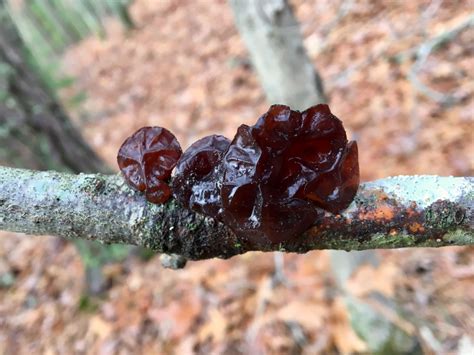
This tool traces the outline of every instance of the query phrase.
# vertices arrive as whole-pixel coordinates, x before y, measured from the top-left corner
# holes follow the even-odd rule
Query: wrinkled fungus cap
[[[137,190],[145,193],[147,200],[154,203],[163,203],[170,197],[171,193],[169,186],[165,182],[170,179],[171,173],[182,153],[180,145],[174,135],[166,129],[161,127],[143,127],[127,138],[120,148],[118,154],[117,159],[119,167],[125,179],[130,186]]]

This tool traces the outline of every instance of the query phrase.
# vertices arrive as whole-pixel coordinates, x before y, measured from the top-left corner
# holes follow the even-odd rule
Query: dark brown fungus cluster
[[[177,162],[173,186],[173,193],[177,200],[188,208],[217,219],[229,226],[236,234],[254,244],[278,243],[290,240],[308,229],[323,210],[338,213],[349,205],[357,192],[359,181],[358,154],[356,141],[348,142],[342,122],[331,113],[327,105],[316,105],[303,112],[295,111],[284,105],[273,105],[253,126],[241,125],[232,141],[217,135],[207,136],[190,146]],[[151,175],[156,178],[148,179],[145,164],[120,164],[120,152],[119,163],[125,176],[129,175],[121,166],[128,167],[134,177],[130,183],[135,187],[143,183],[142,191],[148,191],[148,181],[164,181],[156,174]],[[179,154],[174,154],[172,160],[165,154],[155,154],[166,164],[166,168],[150,168],[156,171],[163,171],[173,167]],[[150,161],[145,159],[134,158],[133,161]],[[126,157],[134,156],[132,151],[127,153]],[[167,149],[172,153],[177,149]]]

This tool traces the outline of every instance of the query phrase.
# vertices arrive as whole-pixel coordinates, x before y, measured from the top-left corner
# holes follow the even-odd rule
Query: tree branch
[[[5,230],[30,234],[48,234],[72,239],[83,238],[108,243],[121,243],[139,245],[164,253],[181,255],[189,259],[226,258],[252,250],[269,251],[277,250],[302,253],[315,249],[333,249],[354,250],[427,246],[434,247],[453,245],[474,245],[474,177],[399,176],[362,184],[353,203],[340,216],[326,213],[314,223],[313,227],[295,240],[277,245],[251,245],[247,240],[237,237],[223,224],[180,207],[174,199],[163,205],[154,205],[147,202],[141,194],[129,188],[120,175],[81,174],[77,175],[53,172],[42,172],[0,167],[0,230]]]

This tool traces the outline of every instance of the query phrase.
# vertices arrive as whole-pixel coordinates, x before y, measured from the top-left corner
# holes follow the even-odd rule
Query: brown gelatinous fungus
[[[165,203],[171,195],[171,190],[166,182],[171,178],[171,173],[182,153],[181,147],[173,134],[166,129],[161,127],[143,127],[127,138],[120,148],[118,154],[117,159],[119,167],[125,179],[130,186],[139,191],[144,192],[147,200],[153,203]]]
[[[215,218],[219,215],[222,204],[220,196],[220,190],[217,184],[220,172],[220,164],[223,154],[229,146],[230,140],[225,137],[218,135],[210,135],[199,140],[192,144],[184,153],[177,164],[173,181],[173,190],[175,198],[179,201],[186,207],[197,212],[211,216]]]
[[[231,143],[221,135],[206,137],[192,145],[179,161],[173,188],[175,197],[186,207],[218,219],[230,227],[241,238],[252,244],[278,243],[290,240],[309,228],[323,209],[335,213],[342,211],[351,203],[358,189],[359,181],[358,153],[356,141],[348,142],[342,123],[336,116],[332,115],[327,105],[316,105],[301,113],[283,105],[273,105],[253,126],[241,125]]]

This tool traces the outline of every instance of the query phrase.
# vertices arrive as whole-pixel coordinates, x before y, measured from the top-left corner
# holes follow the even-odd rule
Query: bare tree
[[[0,0],[0,142],[0,164],[18,167],[26,167],[41,170],[52,170],[72,172],[107,172],[111,171],[85,141],[78,130],[73,124],[53,93],[48,87],[32,63],[32,59],[13,22],[4,7],[4,2]],[[101,265],[107,254],[104,247],[85,241],[74,242],[86,263],[86,285],[90,294],[99,293],[105,286],[101,271]]]
[[[37,72],[31,68],[31,63],[27,62],[29,54],[8,14],[7,14],[0,0],[0,123],[2,143],[0,150],[0,162],[11,165],[42,169],[68,170],[74,172],[105,172],[109,171],[104,163],[88,145],[74,126],[52,92],[47,87]]]

